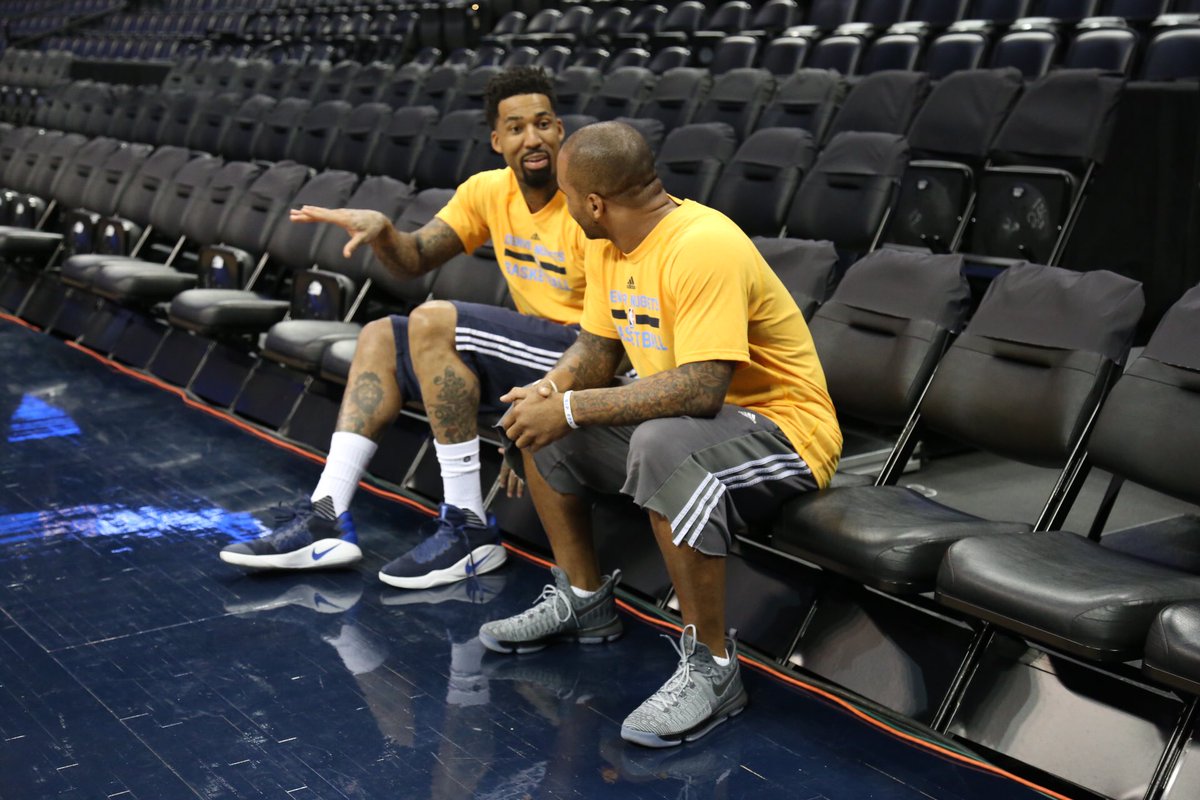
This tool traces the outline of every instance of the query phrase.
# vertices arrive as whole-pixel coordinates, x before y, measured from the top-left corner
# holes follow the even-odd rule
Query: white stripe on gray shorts
[[[726,491],[751,486],[769,480],[779,480],[799,475],[811,475],[811,470],[797,453],[781,453],[757,459],[706,475],[682,509],[671,522],[671,528],[674,533],[673,543],[679,545],[686,536],[689,545],[694,545],[720,499]]]

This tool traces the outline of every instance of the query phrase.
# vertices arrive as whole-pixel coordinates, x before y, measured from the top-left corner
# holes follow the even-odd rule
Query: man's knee
[[[439,300],[432,300],[424,303],[412,311],[408,319],[409,340],[414,353],[432,344],[454,342],[457,319],[457,310],[451,302]]]
[[[631,455],[653,454],[662,450],[664,443],[673,442],[680,434],[679,429],[679,418],[665,417],[645,421],[637,425],[630,438],[630,451]]]
[[[352,363],[362,366],[369,364],[375,369],[394,369],[396,354],[395,336],[391,320],[387,317],[367,323],[359,335]]]

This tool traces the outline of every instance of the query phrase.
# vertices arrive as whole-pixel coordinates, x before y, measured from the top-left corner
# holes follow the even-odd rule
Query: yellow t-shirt
[[[490,238],[518,311],[564,324],[577,324],[583,309],[584,285],[582,255],[586,237],[567,211],[565,195],[557,191],[551,202],[536,213],[530,212],[512,169],[507,168],[477,173],[463,182],[449,202],[436,215],[457,233],[467,252],[472,252]]]
[[[717,360],[738,362],[725,401],[760,413],[779,425],[822,487],[828,484],[840,457],[842,437],[810,332],[792,296],[739,227],[723,214],[686,199],[660,222],[632,253],[624,254],[608,240],[591,241],[586,254],[587,290],[582,326],[589,333],[621,340],[638,375],[645,377],[688,363]]]

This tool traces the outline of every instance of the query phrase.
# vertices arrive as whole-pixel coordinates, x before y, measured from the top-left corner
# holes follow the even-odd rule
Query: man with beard
[[[556,180],[556,158],[564,135],[551,82],[539,68],[513,68],[494,77],[485,88],[485,104],[493,148],[503,155],[507,167],[470,176],[433,220],[414,233],[400,233],[381,212],[304,206],[291,214],[293,223],[323,222],[339,226],[351,236],[343,252],[348,258],[360,245],[370,245],[379,261],[402,278],[415,278],[491,239],[518,312],[491,306],[451,301],[427,301],[406,317],[394,316],[369,323],[360,334],[324,471],[311,495],[298,501],[295,514],[267,537],[224,547],[220,557],[230,564],[260,568],[302,569],[354,563],[362,557],[348,505],[385,429],[394,421],[406,399],[422,400],[429,418],[444,485],[444,499],[433,535],[381,570],[381,581],[400,588],[422,589],[489,572],[506,561],[495,522],[484,513],[480,477],[478,413],[503,411],[499,396],[511,387],[540,380],[576,338],[583,304],[582,232],[569,214]]]

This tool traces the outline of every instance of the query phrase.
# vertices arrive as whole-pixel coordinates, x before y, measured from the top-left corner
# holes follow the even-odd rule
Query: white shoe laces
[[[646,702],[661,711],[666,711],[669,707],[677,705],[684,690],[691,685],[691,668],[690,657],[695,653],[696,639],[696,629],[693,624],[685,626],[677,642],[673,636],[662,635],[672,646],[680,657],[680,663],[672,677],[652,696]]]
[[[525,620],[545,613],[543,609],[548,606],[554,614],[556,621],[560,624],[567,622],[575,616],[574,606],[565,593],[554,584],[547,584],[544,588],[532,607],[528,609],[519,616]],[[560,603],[565,609],[565,613],[560,611]]]

